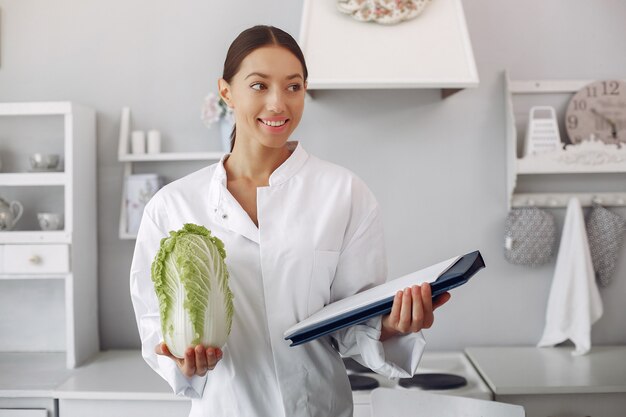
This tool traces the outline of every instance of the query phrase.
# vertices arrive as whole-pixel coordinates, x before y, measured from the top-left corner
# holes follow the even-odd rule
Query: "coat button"
[[[228,216],[225,212],[223,215],[222,213],[222,218],[225,219],[229,218],[228,217]]]

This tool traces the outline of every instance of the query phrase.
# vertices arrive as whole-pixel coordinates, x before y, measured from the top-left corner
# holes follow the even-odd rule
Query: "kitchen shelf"
[[[619,174],[626,173],[626,149],[619,149],[614,145],[605,145],[599,141],[594,142],[586,141],[580,144],[568,145],[565,150],[561,149],[553,152],[518,158],[518,144],[523,138],[518,133],[515,118],[523,113],[513,105],[513,97],[517,95],[564,95],[568,98],[593,80],[511,80],[506,70],[504,73],[505,83],[506,149],[507,165],[507,208],[528,206],[549,207],[566,207],[571,196],[579,198],[582,205],[589,205],[597,201],[604,205],[621,206],[626,205],[626,195],[622,193],[591,192],[587,193],[522,193],[516,192],[518,176],[565,174]]]
[[[155,162],[170,162],[219,161],[223,156],[225,152],[169,152],[138,154],[133,154],[129,153],[129,136],[131,125],[130,112],[130,108],[126,107],[122,109],[120,127],[118,146],[118,161],[123,163],[123,173],[122,194],[121,198],[118,236],[120,240],[132,240],[136,239],[136,234],[127,232],[127,222],[128,218],[126,204],[126,188],[127,178],[134,173],[134,163]]]
[[[0,116],[31,116],[64,115],[71,115],[76,107],[76,103],[66,102],[13,102],[11,103],[0,103]]]
[[[9,194],[29,198],[34,195],[29,207],[35,211],[39,202],[39,189],[34,192],[30,187],[41,186],[42,197],[58,195],[62,200],[63,230],[48,231],[36,230],[13,230],[0,232],[0,276],[3,314],[0,314],[0,328],[7,329],[0,341],[0,356],[4,357],[9,352],[37,352],[42,353],[59,351],[58,357],[62,358],[66,368],[75,368],[99,351],[97,303],[97,286],[96,149],[96,115],[93,109],[71,102],[20,102],[14,103],[0,103],[0,125],[19,133],[47,126],[51,115],[61,129],[63,171],[45,172],[0,172],[0,187],[12,187]],[[58,139],[47,135],[35,135],[24,147],[46,145]],[[9,148],[22,148],[22,138],[9,144]],[[38,331],[37,338],[29,337],[31,331]],[[21,312],[12,315],[8,311]],[[46,311],[46,316],[42,316],[41,311]]]
[[[0,232],[0,244],[26,244],[49,243],[71,243],[72,239],[71,233],[62,229],[61,231],[6,231]]]
[[[0,274],[0,280],[65,280],[66,276],[65,274],[48,274],[44,275],[32,274]]]
[[[167,153],[145,154],[138,155],[128,154],[121,154],[118,159],[121,162],[157,162],[170,161],[174,162],[181,161],[203,161],[218,160],[223,156],[224,152],[200,152],[192,153],[194,152],[185,153],[169,152]]]
[[[49,172],[43,173],[37,172],[39,173],[0,173],[0,184],[4,186],[37,186],[56,185],[61,186],[66,184],[68,176],[63,172]]]
[[[626,160],[618,164],[608,164],[591,167],[587,166],[573,166],[551,165],[545,164],[540,161],[532,160],[518,159],[517,164],[517,174],[520,175],[547,174],[586,174],[609,173],[626,173]]]

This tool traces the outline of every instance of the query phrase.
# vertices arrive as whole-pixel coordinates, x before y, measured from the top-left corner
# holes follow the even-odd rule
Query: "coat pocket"
[[[340,251],[319,250],[315,250],[311,278],[309,287],[308,306],[308,310],[309,316],[322,308],[330,302],[330,289],[335,273],[339,259]]]

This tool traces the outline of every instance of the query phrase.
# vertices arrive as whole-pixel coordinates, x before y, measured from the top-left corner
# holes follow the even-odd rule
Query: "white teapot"
[[[23,212],[23,207],[21,203],[17,201],[13,201],[9,203],[0,197],[0,231],[5,231],[10,230],[14,227],[17,222],[21,217]]]

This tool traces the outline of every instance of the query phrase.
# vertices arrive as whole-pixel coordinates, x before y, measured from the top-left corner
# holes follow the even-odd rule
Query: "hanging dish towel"
[[[568,339],[574,343],[576,348],[572,355],[585,355],[591,348],[591,327],[603,314],[602,304],[595,278],[582,209],[578,198],[571,198],[568,204],[559,251],[557,257],[555,272],[549,296],[546,317],[546,323],[543,334],[538,346],[542,347],[553,346]]]

